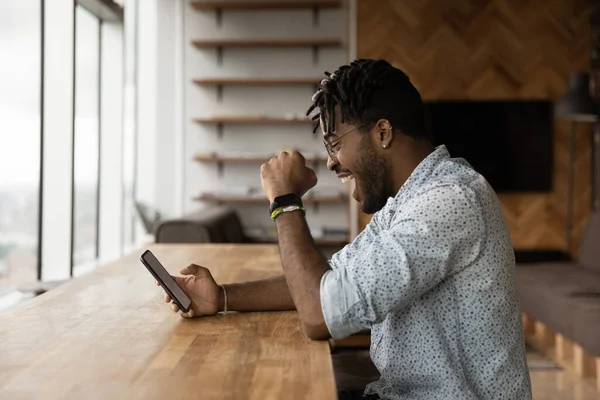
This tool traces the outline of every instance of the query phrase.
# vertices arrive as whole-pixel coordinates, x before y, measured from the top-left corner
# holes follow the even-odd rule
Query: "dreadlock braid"
[[[348,123],[358,126],[362,126],[364,130],[370,130],[379,119],[388,119],[393,126],[409,136],[418,137],[428,137],[425,121],[423,104],[420,95],[403,72],[383,60],[358,59],[340,67],[333,74],[326,72],[318,87],[317,91],[312,98],[313,103],[306,112],[307,117],[317,108],[319,112],[311,118],[315,122],[313,134],[320,125],[325,135],[335,132],[335,107],[339,106],[342,122]]]

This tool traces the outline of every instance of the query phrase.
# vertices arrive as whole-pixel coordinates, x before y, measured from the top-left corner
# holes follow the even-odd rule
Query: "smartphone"
[[[191,300],[185,293],[173,278],[158,260],[150,250],[146,250],[141,256],[141,261],[171,298],[174,303],[178,305],[183,312],[188,312],[191,305]]]

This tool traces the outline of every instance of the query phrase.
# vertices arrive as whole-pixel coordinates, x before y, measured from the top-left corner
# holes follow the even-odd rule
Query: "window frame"
[[[102,53],[102,38],[103,20],[91,11],[80,2],[75,6],[74,29],[75,33],[74,38],[74,43],[73,98],[73,172],[72,195],[71,224],[71,251],[70,274],[71,277],[75,276],[76,269],[87,271],[91,270],[97,263],[100,257],[100,205],[101,175],[102,159],[101,155],[102,139],[102,100],[103,96],[102,89],[103,64]],[[95,248],[93,260],[86,261],[78,264],[75,261],[76,245],[75,247],[76,221],[76,183],[75,179],[76,169],[75,155],[77,132],[77,127],[76,123],[77,115],[76,111],[77,93],[77,23],[77,11],[78,7],[90,13],[90,15],[97,19],[98,25],[98,65],[97,90],[98,88],[97,108],[96,113],[98,117],[97,136],[98,134],[97,158],[95,220]]]
[[[123,242],[120,238],[123,233],[122,209],[119,205],[124,195],[118,183],[109,187],[119,199],[109,206],[119,208],[114,214],[122,220],[102,225],[102,196],[104,188],[102,179],[103,165],[103,129],[108,112],[112,112],[107,128],[115,131],[110,143],[115,144],[122,139],[123,122],[122,118],[123,74],[124,13],[122,8],[108,0],[80,0],[76,2],[64,2],[60,0],[41,0],[41,60],[40,171],[38,237],[38,258],[37,273],[38,281],[62,281],[86,273],[101,263],[122,256]],[[75,160],[76,52],[76,17],[77,7],[81,7],[98,18],[98,64],[98,153],[95,228],[96,232],[94,262],[75,264]],[[112,245],[101,246],[101,227],[108,227],[111,231],[107,238],[116,233],[118,246]],[[112,54],[105,49],[104,44],[114,46],[117,63],[109,68],[102,54]],[[113,107],[104,102],[105,85],[111,85],[106,92],[115,97]],[[121,181],[123,177],[123,169],[112,169],[111,179]],[[67,168],[66,160],[56,161],[70,153],[70,168]],[[122,164],[123,154],[117,154],[118,166]],[[107,70],[111,74],[107,82],[103,82]],[[109,44],[104,41],[104,34],[110,34]],[[58,107],[61,116],[54,116],[53,111]],[[105,115],[103,106],[107,104],[109,109]],[[56,81],[62,82],[63,86],[59,90]],[[51,146],[51,142],[59,142],[60,146]],[[112,159],[116,156],[104,154]],[[68,67],[60,70],[59,65]]]

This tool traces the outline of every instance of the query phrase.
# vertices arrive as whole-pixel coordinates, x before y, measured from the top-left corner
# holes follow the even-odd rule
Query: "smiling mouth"
[[[350,180],[354,179],[354,176],[351,174],[346,173],[344,174],[339,174],[338,177],[341,181],[343,183],[349,182]]]

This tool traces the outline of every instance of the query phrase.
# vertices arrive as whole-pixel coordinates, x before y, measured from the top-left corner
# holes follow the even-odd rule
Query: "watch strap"
[[[298,210],[303,212],[304,214],[307,210],[303,207],[298,205],[289,205],[287,206],[281,207],[274,210],[271,214],[271,218],[274,220],[279,216],[287,212],[298,211]]]

